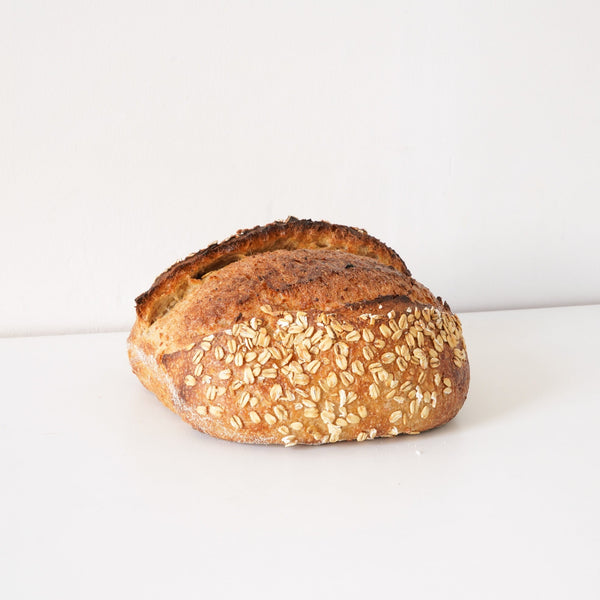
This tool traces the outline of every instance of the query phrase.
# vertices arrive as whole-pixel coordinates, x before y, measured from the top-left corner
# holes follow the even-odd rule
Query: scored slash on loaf
[[[440,298],[435,298],[427,288],[413,279],[402,260],[389,248],[362,230],[321,222],[289,220],[241,232],[220,244],[215,244],[169,268],[137,302],[137,319],[129,339],[129,356],[135,374],[162,402],[195,428],[221,438],[242,442],[293,445],[369,439],[419,432],[441,425],[454,417],[465,401],[469,382],[469,368],[460,322]]]

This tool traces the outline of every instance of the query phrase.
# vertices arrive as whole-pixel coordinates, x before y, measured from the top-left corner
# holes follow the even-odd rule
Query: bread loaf
[[[451,420],[463,405],[469,385],[469,367],[460,321],[447,304],[414,279],[400,257],[383,243],[359,229],[327,223],[293,219],[243,231],[219,244],[214,244],[176,264],[158,277],[150,289],[136,299],[137,318],[128,340],[129,359],[136,375],[164,404],[197,429],[217,437],[237,442],[292,445],[368,439],[425,431]]]

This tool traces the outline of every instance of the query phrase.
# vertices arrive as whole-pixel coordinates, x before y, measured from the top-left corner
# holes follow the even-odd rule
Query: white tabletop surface
[[[160,404],[131,374],[126,356],[124,333],[11,339],[0,340],[0,360],[6,384],[0,406],[0,598],[355,598],[598,598],[600,594],[600,306],[462,314],[471,367],[471,389],[465,406],[453,423],[426,434],[366,442],[290,448],[237,445],[196,432]]]

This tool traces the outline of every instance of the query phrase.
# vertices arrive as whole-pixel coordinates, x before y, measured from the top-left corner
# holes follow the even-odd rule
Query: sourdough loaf
[[[197,429],[217,437],[240,442],[292,445],[368,439],[425,431],[451,420],[465,401],[469,383],[469,365],[459,319],[442,300],[413,278],[401,258],[383,243],[359,229],[327,223],[293,219],[239,232],[222,243],[214,244],[176,264],[158,277],[150,289],[136,299],[137,318],[128,340],[129,357],[134,373],[164,404]]]

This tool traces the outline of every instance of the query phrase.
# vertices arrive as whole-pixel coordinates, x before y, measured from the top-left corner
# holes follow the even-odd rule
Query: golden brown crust
[[[469,368],[459,320],[444,303],[411,277],[402,260],[386,246],[359,230],[324,223],[290,220],[250,230],[182,261],[160,276],[150,290],[138,299],[138,318],[129,339],[130,361],[140,380],[168,406],[196,428],[221,438],[250,443],[310,444],[420,432],[446,422],[456,414],[465,400],[469,381]],[[287,228],[291,243],[285,244]]]
[[[136,309],[138,317],[150,324],[183,296],[191,280],[198,279],[209,272],[214,271],[250,255],[282,249],[290,250],[300,248],[313,249],[318,248],[341,249],[357,255],[368,256],[385,265],[390,265],[409,276],[409,272],[401,258],[391,249],[362,230],[355,228],[327,223],[323,221],[299,220],[290,216],[286,221],[280,221],[246,230],[240,230],[235,235],[220,243],[215,243],[175,264],[157,278],[149,290],[136,298]]]

